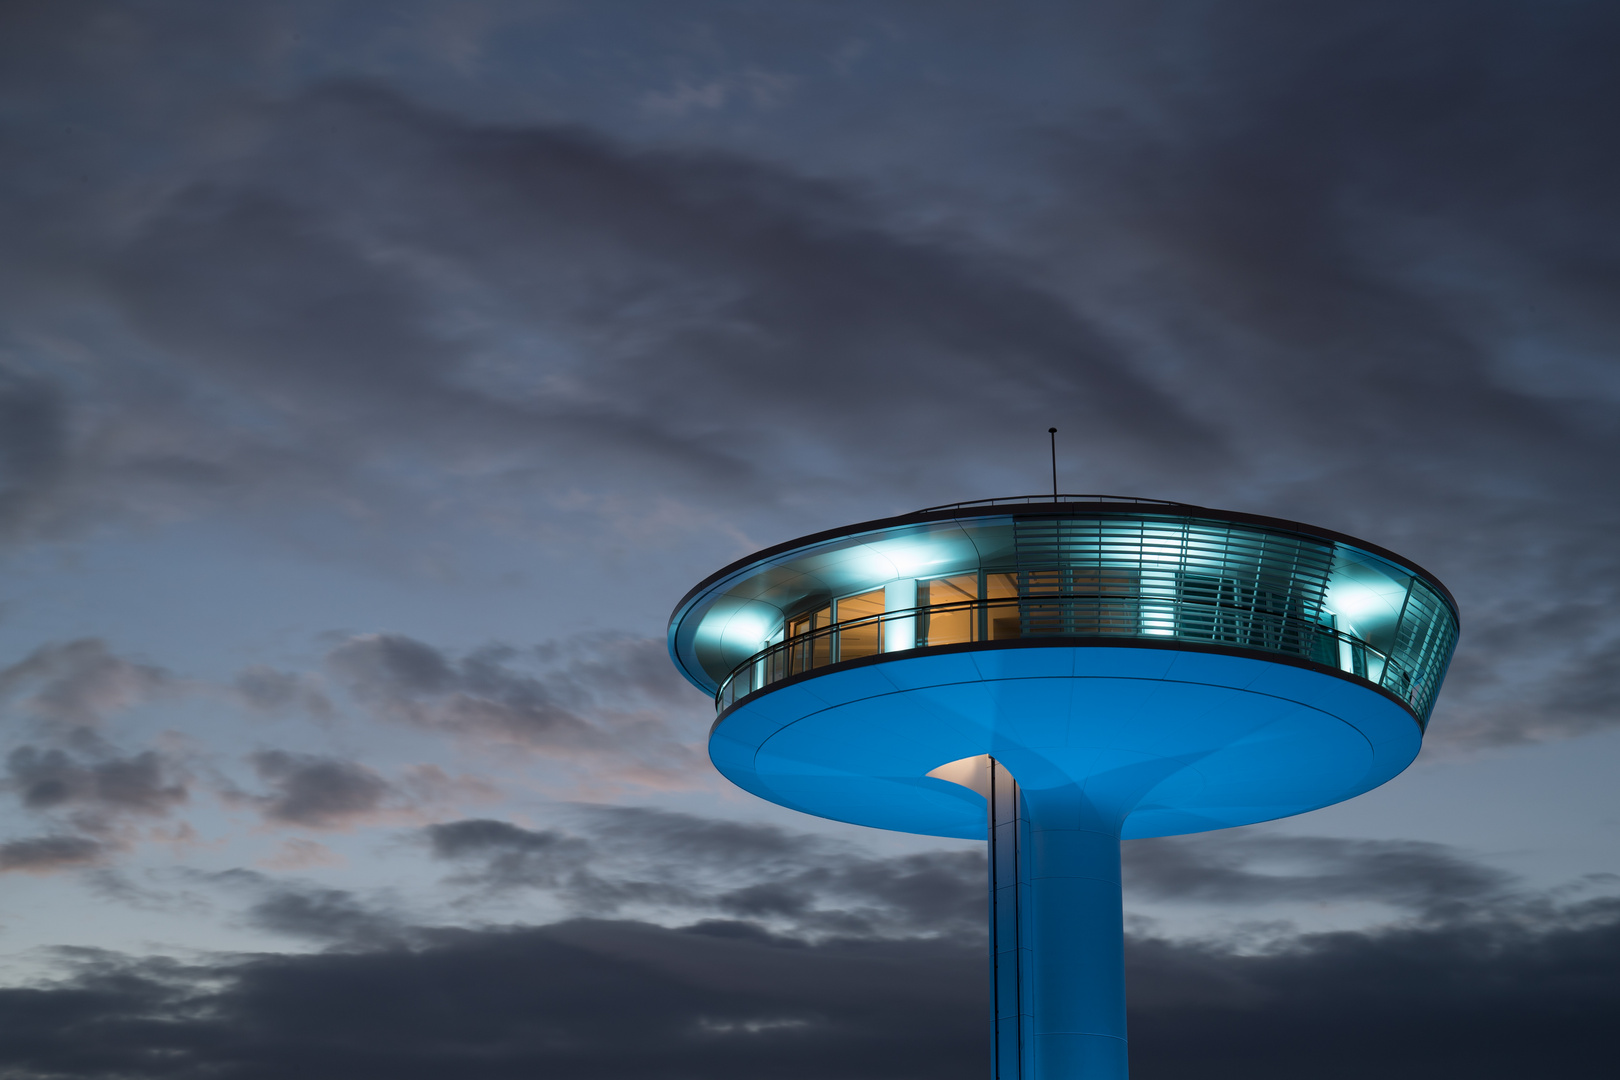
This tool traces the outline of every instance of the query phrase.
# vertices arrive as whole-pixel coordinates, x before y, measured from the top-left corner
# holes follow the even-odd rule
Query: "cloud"
[[[238,673],[232,685],[250,709],[266,712],[298,710],[320,720],[331,720],[334,715],[333,707],[318,680],[305,673],[280,671],[265,665],[252,665]]]
[[[271,788],[272,794],[254,799],[268,821],[280,824],[326,829],[347,827],[376,817],[396,793],[394,786],[373,770],[359,763],[333,758],[274,750],[256,752],[249,758],[258,778]]]
[[[0,872],[52,873],[63,869],[82,867],[100,861],[107,853],[106,845],[85,837],[56,835],[0,842]]]
[[[460,866],[451,881],[496,893],[527,888],[546,891],[581,913],[656,912],[663,916],[753,920],[811,935],[955,935],[977,940],[984,920],[983,857],[980,851],[938,851],[879,857],[837,841],[765,825],[720,820],[682,813],[631,807],[580,807],[581,831],[529,830],[504,822],[476,818],[431,826],[424,833],[434,856]]]
[[[4,867],[42,873],[103,861],[140,840],[184,840],[193,834],[183,822],[167,835],[154,830],[137,831],[137,822],[167,817],[190,800],[189,775],[181,762],[154,750],[121,757],[99,741],[90,748],[95,755],[89,761],[56,748],[44,749],[31,745],[15,747],[7,757],[0,790],[14,795],[23,811],[48,818],[59,832],[44,838],[19,840],[5,844]]]
[[[498,888],[525,886],[556,887],[566,878],[580,873],[590,854],[589,844],[580,839],[552,830],[530,831],[506,822],[485,819],[468,819],[428,826],[424,831],[434,858],[468,862],[477,868],[464,876],[463,880]]]
[[[401,820],[419,820],[424,816],[441,811],[445,804],[485,801],[497,793],[492,786],[478,776],[452,776],[435,764],[402,767],[390,778],[365,764],[344,758],[279,750],[261,750],[248,755],[248,762],[269,793],[253,795],[228,784],[223,792],[228,802],[255,806],[269,825],[338,830]],[[299,841],[289,841],[286,857],[296,859],[295,848],[314,855],[321,849],[316,843],[298,849]]]
[[[942,935],[976,939],[984,930],[985,855],[977,848],[881,856],[824,836],[762,825],[638,807],[578,807],[578,830],[529,830],[502,820],[470,819],[428,826],[423,834],[434,857],[459,867],[450,881],[495,894],[528,888],[548,893],[579,913],[755,920],[802,935]],[[1143,900],[1250,910],[1273,904],[1370,902],[1382,905],[1404,920],[1456,921],[1482,910],[1504,911],[1527,900],[1517,877],[1435,843],[1273,835],[1237,829],[1223,834],[1128,842],[1122,851],[1127,905]]]
[[[258,865],[271,869],[284,871],[299,870],[328,865],[341,866],[346,861],[340,855],[320,843],[295,837],[283,841],[274,854],[259,861]]]
[[[43,874],[104,863],[139,840],[184,842],[195,834],[184,822],[166,831],[136,826],[168,817],[190,801],[190,776],[183,763],[155,750],[122,756],[98,740],[92,740],[89,760],[56,748],[44,749],[31,745],[16,746],[6,757],[0,791],[14,796],[21,810],[50,822],[54,833],[41,837],[0,841],[0,871],[17,870]]]
[[[212,873],[181,867],[168,877],[245,900],[233,919],[240,924],[275,935],[319,943],[325,948],[359,950],[407,946],[420,940],[421,928],[409,925],[399,912],[398,900],[385,889],[357,890],[338,888],[295,877],[275,876],[240,867]],[[282,850],[299,856],[297,866],[281,866],[276,869],[298,869],[331,861],[326,857],[311,858],[306,845],[284,845]],[[187,892],[183,897],[193,904],[201,903],[201,897]],[[333,854],[322,847],[325,856]]]
[[[78,971],[53,985],[0,990],[0,1058],[18,1078],[131,1075],[161,1067],[164,1076],[229,1078],[296,1073],[308,1077],[565,1075],[585,1070],[604,1078],[650,1075],[916,1078],[981,1075],[988,1061],[983,950],[947,939],[810,941],[768,933],[747,922],[704,922],[678,930],[629,921],[577,920],[543,926],[429,932],[412,945],[379,939],[372,947],[303,955],[201,958],[188,963],[85,952],[72,958]],[[1386,1075],[1405,1080],[1448,1072],[1495,1080],[1540,1074],[1598,1075],[1620,995],[1620,915],[1611,904],[1568,909],[1559,918],[1305,937],[1259,955],[1149,939],[1127,943],[1133,1075],[1269,1078]]]
[[[185,784],[171,778],[177,767],[153,750],[122,758],[111,758],[86,765],[57,749],[42,751],[30,745],[14,749],[7,759],[9,778],[3,785],[16,793],[24,807],[35,810],[82,806],[106,811],[161,815],[186,802],[189,796]]]
[[[196,513],[268,499],[370,511],[399,508],[372,462],[405,455],[427,467],[410,483],[452,496],[470,481],[493,496],[507,476],[541,479],[549,491],[613,491],[775,502],[794,480],[823,486],[852,464],[896,478],[910,474],[909,433],[890,422],[886,403],[902,392],[921,410],[964,416],[958,386],[981,386],[999,425],[1029,422],[1053,394],[1088,430],[1156,458],[1175,446],[1218,455],[1219,439],[1076,311],[987,249],[901,227],[851,186],[717,150],[653,151],[577,125],[495,126],[426,106],[380,84],[346,81],[268,99],[236,92],[215,97],[198,122],[234,126],[245,135],[233,154],[218,155],[176,127],[165,128],[174,173],[161,191],[127,204],[132,218],[113,223],[93,209],[76,246],[51,235],[34,237],[74,271],[52,279],[60,299],[80,299],[111,316],[73,388],[43,380],[28,402],[54,393],[76,438],[56,451],[79,481],[71,486],[42,471],[31,486],[33,503],[58,502],[51,520],[95,515]],[[808,423],[833,425],[811,456],[787,433]],[[101,349],[140,360],[116,373],[100,363]],[[755,92],[785,81],[746,72]],[[119,95],[104,72],[88,91]]]
[[[1517,883],[1515,876],[1467,858],[1443,844],[1413,841],[1273,836],[1238,829],[1220,834],[1133,841],[1126,845],[1123,862],[1127,896],[1230,905],[1250,905],[1286,901],[1337,902],[1376,901],[1432,918],[1455,916],[1483,903],[1503,900]]]
[[[661,640],[612,634],[587,635],[522,651],[506,646],[490,646],[456,657],[420,641],[397,634],[365,634],[349,638],[332,649],[325,662],[356,700],[382,720],[402,722],[505,748],[544,750],[551,760],[575,759],[590,763],[597,780],[614,776],[656,786],[685,785],[702,763],[691,745],[701,734],[676,725],[692,711],[692,696],[670,667]]]
[[[39,646],[22,660],[0,670],[0,699],[25,694],[19,702],[22,711],[56,729],[100,728],[110,714],[180,691],[181,683],[161,667],[133,662],[111,652],[104,641],[93,637]]]
[[[552,473],[548,452],[567,448],[570,468],[583,458],[639,464],[645,475],[681,486],[721,469],[763,496],[761,471],[739,450],[769,440],[769,425],[833,417],[888,446],[899,438],[876,423],[886,394],[899,388],[950,408],[956,380],[1001,385],[1003,403],[1024,393],[1056,392],[1098,428],[1154,454],[1154,443],[1212,447],[1202,423],[1128,368],[1116,348],[1052,295],[985,258],[890,229],[873,208],[839,187],[719,152],[672,154],[633,149],[581,129],[485,128],[423,107],[376,85],[329,85],[251,116],[266,137],[258,161],[198,181],[157,210],[115,261],[108,287],[136,327],[199,373],[283,396],[282,421],[359,417],[372,438],[431,437],[453,456],[483,445],[529,448],[531,470]],[[448,286],[489,319],[542,325],[553,346],[525,372],[474,331],[448,334],[431,314]],[[719,410],[743,430],[728,441],[696,418]],[[421,253],[420,261],[375,258],[379,244]],[[939,378],[923,382],[903,374],[911,363],[929,363]],[[869,392],[851,397],[837,389],[857,377]],[[819,365],[821,379],[799,378],[804,361]],[[392,177],[385,191],[368,182],[378,174]]]
[[[349,891],[303,884],[279,883],[266,887],[266,895],[252,904],[246,914],[247,921],[257,928],[280,934],[354,948],[374,948],[399,941],[405,936],[405,928],[396,916],[366,903]]]
[[[1461,1068],[1471,1076],[1510,1077],[1548,1070],[1570,1075],[1598,1075],[1602,1051],[1592,1040],[1620,993],[1613,966],[1620,933],[1612,900],[1578,907],[1547,923],[1484,920],[1455,926],[1311,936],[1261,955],[1238,956],[1205,949],[1138,943],[1131,974],[1148,999],[1132,1015],[1133,1051],[1149,1074],[1178,1075],[1190,1068],[1212,1077],[1314,1075],[1336,1080],[1375,1072],[1405,1080]]]
[[[43,379],[0,367],[0,540],[11,539],[31,531],[43,503],[47,503],[64,477],[69,458],[65,422],[66,404],[60,389]]]
[[[983,1054],[976,954],[904,944],[810,948],[735,923],[674,931],[634,923],[580,922],[543,929],[444,933],[429,945],[174,967],[104,955],[81,961],[81,985],[107,987],[100,995],[63,987],[0,991],[0,1056],[20,1078],[125,1073],[162,1055],[169,1077],[293,1070],[309,1076],[492,1076],[590,1070],[599,1076],[646,1075],[649,1070],[712,1076],[757,1075],[763,1067],[783,1075],[926,1076]],[[153,1019],[167,1016],[161,1052]]]

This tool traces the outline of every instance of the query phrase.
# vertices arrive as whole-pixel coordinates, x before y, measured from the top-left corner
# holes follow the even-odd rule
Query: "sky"
[[[0,8],[0,1068],[6,1080],[507,1077],[908,1080],[983,1076],[989,1065],[982,845],[876,832],[798,815],[733,790],[706,761],[712,703],[677,676],[665,653],[666,619],[687,588],[736,557],[803,534],[941,503],[1044,490],[1050,425],[1064,490],[1144,496],[1307,521],[1401,552],[1446,582],[1461,607],[1461,641],[1419,760],[1397,780],[1352,802],[1283,822],[1125,845],[1127,960],[1134,1075],[1270,1078],[1608,1076],[1620,980],[1620,395],[1620,8],[1579,2],[791,2],[8,2]]]

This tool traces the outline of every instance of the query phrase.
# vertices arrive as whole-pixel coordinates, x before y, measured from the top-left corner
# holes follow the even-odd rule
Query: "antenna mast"
[[[1049,437],[1051,442],[1052,488],[1054,503],[1058,498],[1058,491],[1057,474],[1055,450],[1055,435],[1058,430],[1054,427],[1049,427]]]

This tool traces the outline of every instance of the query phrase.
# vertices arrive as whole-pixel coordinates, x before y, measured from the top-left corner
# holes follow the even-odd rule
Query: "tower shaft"
[[[1119,832],[1073,786],[1025,793],[1002,763],[991,760],[988,788],[991,983],[994,1080],[1124,1080],[1128,1076],[1124,984]]]

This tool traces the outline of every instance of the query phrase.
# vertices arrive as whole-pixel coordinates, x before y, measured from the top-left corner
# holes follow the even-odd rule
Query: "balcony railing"
[[[975,642],[1058,637],[1111,637],[1206,643],[1294,656],[1344,671],[1399,695],[1422,721],[1427,719],[1435,681],[1350,634],[1292,614],[1217,602],[1166,596],[1062,594],[1054,593],[949,603],[901,610],[840,622],[791,637],[756,653],[732,671],[715,694],[718,712],[754,692],[791,677],[831,665],[883,653]]]
[[[1000,497],[962,501],[928,507],[916,512],[923,513],[986,506],[1064,503],[1115,503],[1127,506],[1185,508],[1187,504],[1172,501],[1138,497],[1097,494],[1065,494],[1054,495],[1048,494]]]

